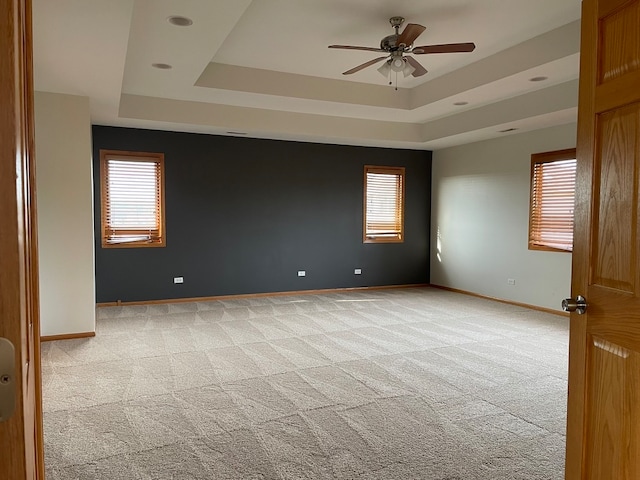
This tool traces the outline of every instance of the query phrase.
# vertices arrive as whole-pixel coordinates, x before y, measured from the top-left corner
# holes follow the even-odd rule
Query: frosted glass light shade
[[[404,67],[405,67],[405,60],[400,57],[396,57],[391,60],[391,62],[390,66],[393,71],[398,72],[402,72]]]
[[[405,77],[407,77],[414,73],[416,69],[410,63],[405,60],[405,65],[402,71],[404,76]]]
[[[391,60],[387,60],[376,70],[381,73],[384,77],[388,77],[391,70],[391,66],[389,65],[390,61]]]

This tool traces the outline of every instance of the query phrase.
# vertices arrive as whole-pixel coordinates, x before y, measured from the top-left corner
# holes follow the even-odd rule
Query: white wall
[[[35,132],[37,191],[41,328],[42,336],[91,332],[95,332],[95,294],[93,221],[91,128],[89,102],[87,97],[35,92]]]
[[[576,147],[576,124],[569,124],[436,151],[433,156],[431,283],[507,300],[559,310],[561,299],[570,296],[571,270],[571,254],[528,250],[528,218],[530,183],[530,154],[535,153]],[[515,285],[508,285],[507,278],[515,279]]]

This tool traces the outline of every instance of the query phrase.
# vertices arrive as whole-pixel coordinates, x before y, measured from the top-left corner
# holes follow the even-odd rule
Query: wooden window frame
[[[534,211],[537,197],[541,194],[535,191],[535,182],[536,168],[538,165],[576,159],[576,148],[532,154],[531,157],[530,183],[529,229],[528,236],[528,248],[529,250],[571,253],[573,249],[573,237],[572,240],[572,245],[570,249],[559,248],[544,244],[536,240],[534,233],[535,228],[534,223]],[[575,221],[573,217],[572,224]],[[575,194],[575,186],[574,188],[574,196]]]
[[[405,167],[388,167],[384,166],[364,165],[363,214],[363,243],[404,243],[405,192],[405,186],[406,182]],[[400,220],[399,218],[400,228],[396,237],[384,237],[372,235],[367,233],[367,173],[375,174],[398,175],[400,178]]]
[[[125,151],[110,150],[100,150],[100,177],[101,199],[101,246],[104,248],[143,248],[166,247],[165,209],[165,192],[164,179],[165,175],[164,160],[164,154],[160,153]],[[108,161],[113,159],[153,163],[157,163],[159,167],[158,192],[159,198],[156,203],[159,205],[158,224],[158,239],[154,241],[148,240],[125,242],[109,242],[109,227],[107,221],[108,183]],[[133,235],[144,235],[147,230],[139,229],[133,229],[127,230],[121,229],[120,232],[127,233]]]

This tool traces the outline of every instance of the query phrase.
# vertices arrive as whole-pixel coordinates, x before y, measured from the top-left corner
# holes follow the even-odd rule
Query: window
[[[404,182],[405,171],[404,167],[387,167],[365,166],[364,185],[364,243],[391,242],[403,242],[404,238]]]
[[[576,177],[576,149],[558,151],[531,155],[531,189],[529,239],[529,249],[538,250],[563,251],[573,251],[574,201]]]
[[[101,212],[102,246],[107,248],[140,247],[164,247],[166,243],[164,219],[164,155],[160,153],[128,152],[100,150],[101,166]]]

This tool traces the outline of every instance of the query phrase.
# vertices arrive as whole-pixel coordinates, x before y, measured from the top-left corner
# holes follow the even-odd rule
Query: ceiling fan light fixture
[[[402,71],[403,74],[405,78],[411,75],[415,72],[416,68],[411,65],[410,63],[405,60],[405,62],[404,60],[405,65]]]
[[[406,61],[401,57],[397,56],[397,57],[391,59],[390,64],[391,69],[395,72],[402,72],[405,67],[406,63]]]
[[[377,70],[378,72],[385,77],[385,78],[389,76],[390,70],[391,72],[390,60],[386,60]]]

